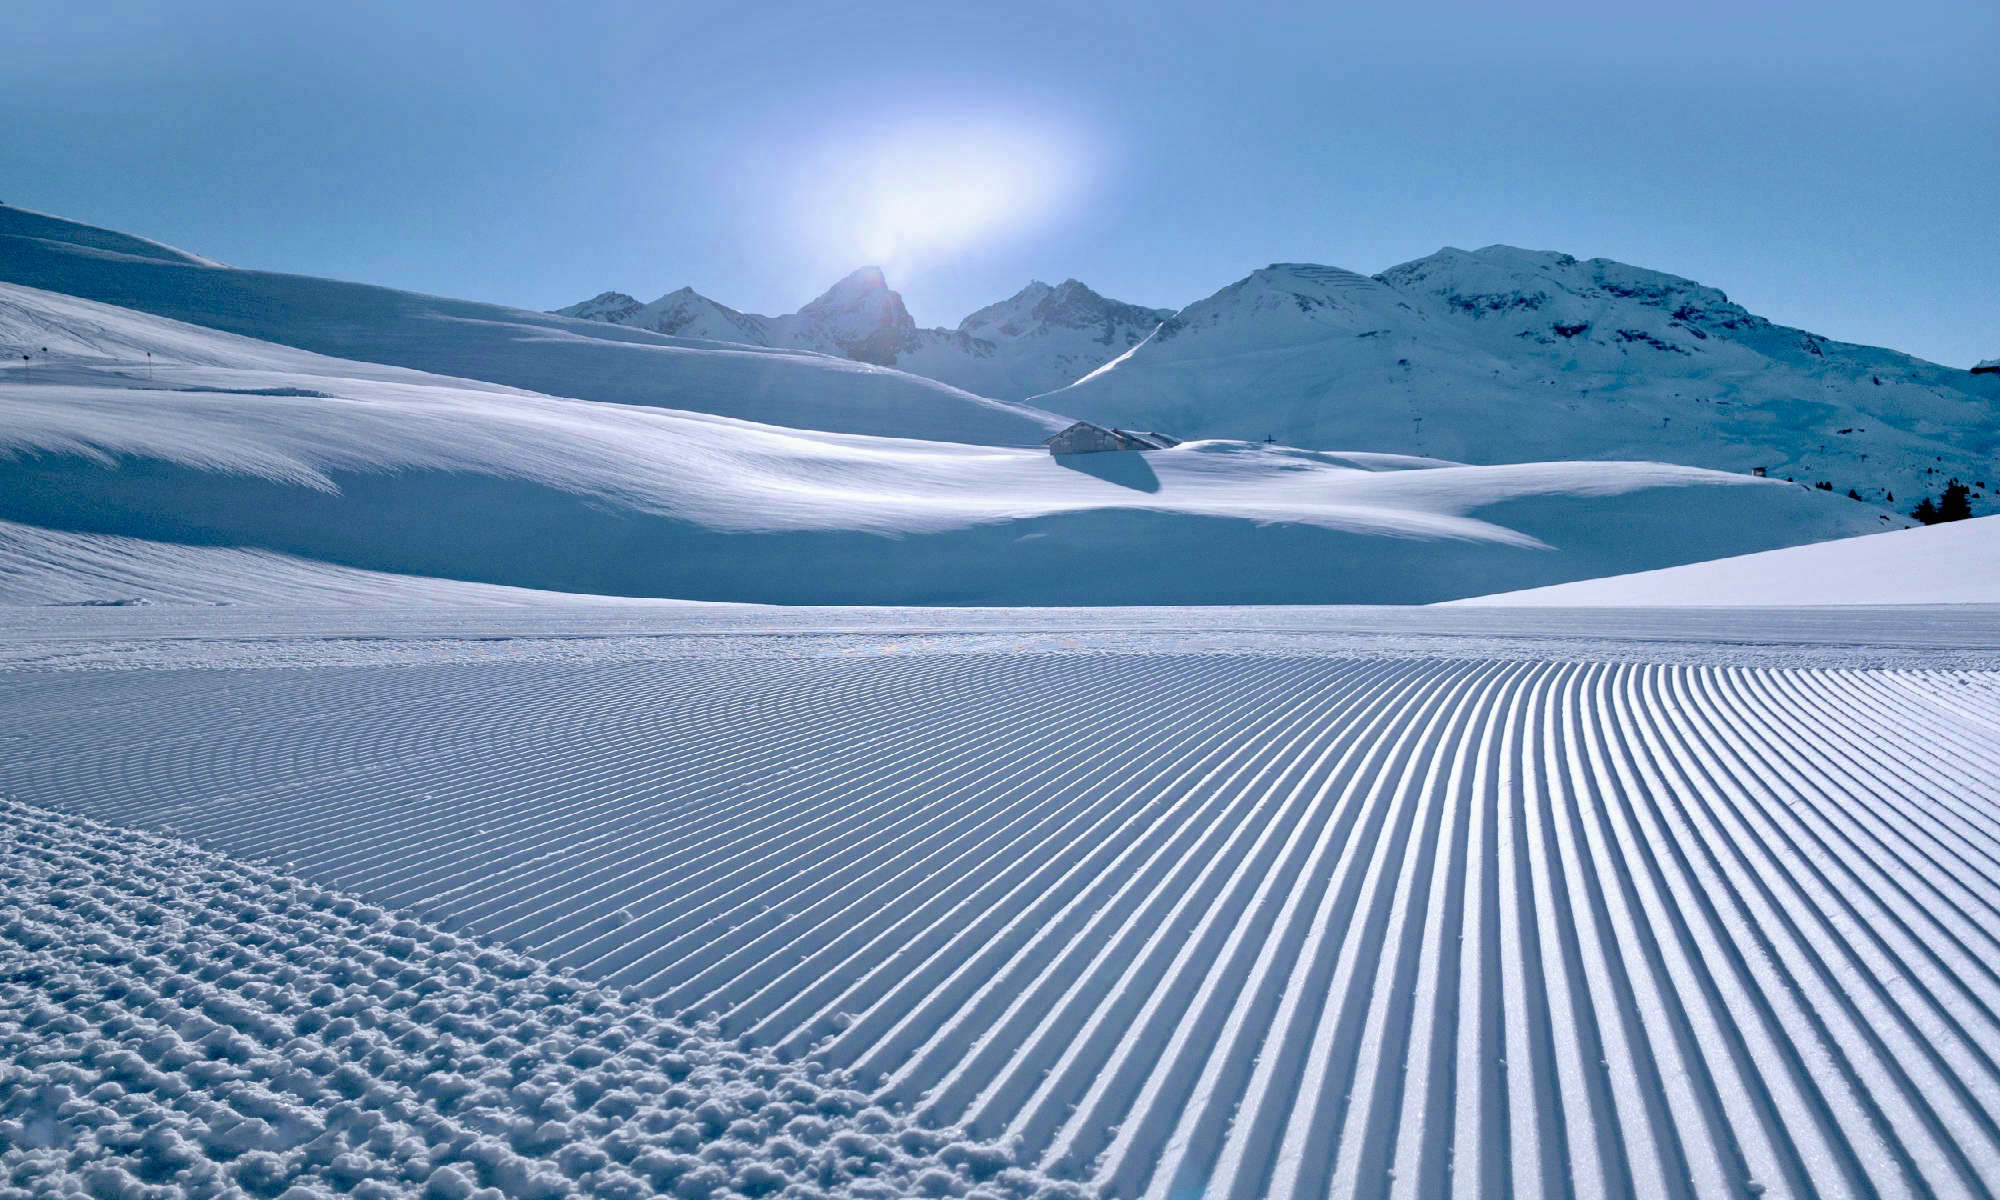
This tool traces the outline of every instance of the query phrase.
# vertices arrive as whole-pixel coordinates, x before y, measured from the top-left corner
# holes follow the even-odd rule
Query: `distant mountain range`
[[[609,292],[555,311],[559,315],[602,321],[678,337],[699,338],[765,347],[812,350],[899,369],[992,398],[1015,399],[1060,388],[1145,339],[1174,312],[1107,299],[1073,278],[1054,286],[1036,280],[1011,297],[967,316],[956,329],[919,328],[877,267],[856,270],[794,314],[772,317],[740,312],[685,287],[645,304],[621,292]]]
[[[891,366],[981,394],[1120,425],[1160,429],[1181,437],[1263,438],[1310,448],[1366,448],[1481,463],[1579,458],[1658,459],[1787,477],[1903,507],[1955,475],[1985,492],[2000,479],[2000,375],[1956,370],[1888,350],[1842,343],[1753,315],[1712,286],[1613,261],[1495,246],[1476,251],[1451,249],[1369,276],[1317,264],[1273,264],[1176,313],[1109,300],[1074,279],[1054,288],[1039,282],[948,329],[919,329],[877,269],[859,270],[794,315],[774,318],[742,314],[684,289],[646,305],[610,292],[560,312],[683,336],[816,350]]]
[[[1105,422],[1164,430],[1182,437],[1269,437],[1291,445],[1373,448],[1478,463],[1576,458],[1655,459],[1791,478],[1903,507],[1956,475],[1988,494],[2000,473],[2000,377],[1953,369],[1893,351],[1843,343],[1753,315],[1717,289],[1683,278],[1612,261],[1496,246],[1470,252],[1451,248],[1372,276],[1310,264],[1274,264],[1180,311],[1134,350],[1035,404]]]
[[[2000,372],[1972,373],[1775,324],[1696,281],[1611,261],[1496,246],[1472,252],[1451,249],[1369,276],[1313,264],[1273,264],[1175,313],[1110,300],[1077,281],[1033,285],[947,329],[919,329],[879,270],[859,270],[792,315],[771,318],[738,312],[684,289],[647,305],[611,292],[555,315],[302,276],[234,269],[139,238],[0,205],[0,278],[315,351],[592,400],[660,406],[807,429],[1001,445],[1033,445],[1074,418],[1199,438],[1267,439],[1311,449],[1380,451],[1479,464],[1586,459],[1660,461],[1795,479],[1905,512],[1954,476],[1972,485],[1974,512],[1990,513],[2000,474]]]

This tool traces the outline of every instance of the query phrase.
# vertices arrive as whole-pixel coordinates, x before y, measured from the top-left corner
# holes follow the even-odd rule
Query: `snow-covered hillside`
[[[1778,482],[1644,462],[1536,463],[1482,467],[1372,454],[1336,454],[1213,440],[1158,453],[1115,453],[1060,459],[1032,450],[785,429],[696,413],[550,397],[313,355],[68,297],[0,287],[0,329],[32,328],[48,338],[48,356],[0,370],[0,519],[73,533],[266,550],[353,568],[572,592],[801,603],[1428,602],[1852,535],[1904,523],[1868,505]]]
[[[1068,421],[1031,407],[982,398],[925,378],[828,355],[705,340],[707,331],[680,337],[480,303],[439,298],[361,284],[230,268],[120,234],[0,205],[0,280],[65,293],[321,353],[602,401],[678,408],[796,427],[1002,445],[1033,445]],[[38,354],[43,343],[32,316],[0,314],[0,346]]]
[[[1015,400],[1062,387],[1111,360],[1148,336],[1173,310],[1144,308],[1105,298],[1073,278],[1055,287],[1036,280],[1014,296],[968,315],[956,329],[919,328],[877,267],[858,269],[794,315],[769,317],[739,312],[684,287],[645,305],[625,293],[609,292],[558,310],[557,314],[644,329],[670,335],[815,350],[897,368],[984,396]]]
[[[1968,482],[2000,483],[2000,375],[1974,375],[1882,349],[1838,343],[1749,314],[1721,292],[1681,278],[1609,261],[1495,246],[1474,253],[1451,249],[1371,277],[1313,264],[1274,264],[1181,311],[1134,351],[1082,381],[1036,401],[1093,420],[1203,437],[1263,438],[1305,446],[1359,445],[1480,463],[1559,458],[1651,458],[1819,482],[1904,510],[1954,475]]]
[[[2000,515],[1700,562],[1675,567],[1458,601],[1466,605],[1600,606],[1752,606],[2000,604]]]

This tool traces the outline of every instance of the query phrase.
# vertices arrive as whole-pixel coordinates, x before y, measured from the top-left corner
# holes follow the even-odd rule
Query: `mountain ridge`
[[[1015,399],[1061,387],[1142,340],[1173,312],[1111,300],[1073,278],[1052,286],[1036,279],[1009,298],[977,309],[954,328],[918,326],[878,266],[861,266],[794,313],[774,317],[742,312],[684,287],[643,304],[627,293],[612,291],[554,310],[553,314],[637,328],[673,336],[691,336],[772,348],[804,349],[903,370],[995,399]]]
[[[1371,275],[1309,263],[1272,263],[1177,312],[1144,341],[1075,383],[1034,400],[1099,422],[1167,429],[1179,436],[1263,438],[1303,445],[1348,445],[1476,462],[1644,456],[1820,484],[1903,507],[1955,475],[1982,487],[2000,472],[2000,376],[1980,376],[1881,348],[1846,343],[1764,319],[1698,281],[1611,260],[1496,244],[1473,252],[1452,247]]]
[[[1377,451],[1479,464],[1583,459],[1656,460],[1795,480],[1905,511],[1955,477],[1972,486],[1974,512],[1988,512],[2000,467],[2000,373],[1977,374],[1783,325],[1746,310],[1717,287],[1612,260],[1497,245],[1471,251],[1450,247],[1371,276],[1313,263],[1273,263],[1172,314],[1108,300],[1072,278],[1057,286],[1038,280],[948,329],[919,329],[879,270],[863,269],[785,319],[743,314],[683,288],[647,305],[612,291],[573,307],[585,320],[329,280],[229,268],[145,239],[0,206],[0,277],[311,350],[591,399],[663,405],[810,429],[1028,446],[1074,418],[1174,434]],[[1038,376],[1065,380],[1027,404],[989,397],[1025,394]],[[633,327],[638,311],[661,330]]]

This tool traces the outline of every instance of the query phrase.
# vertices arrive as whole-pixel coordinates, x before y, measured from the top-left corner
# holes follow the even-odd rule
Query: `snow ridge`
[[[1005,1150],[886,1113],[832,1072],[732,1046],[564,971],[192,845],[0,799],[0,890],[9,900],[0,920],[0,1194],[116,1197],[222,1195],[309,1197],[626,1197],[869,1196],[1085,1197],[1086,1189],[1016,1168]]]

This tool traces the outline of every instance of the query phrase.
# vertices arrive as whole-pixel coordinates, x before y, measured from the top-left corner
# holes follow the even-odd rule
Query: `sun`
[[[814,240],[828,257],[875,264],[897,275],[938,263],[975,245],[1021,234],[1052,219],[1074,197],[1082,182],[1081,158],[1071,139],[1045,129],[939,122],[906,125],[833,140],[816,158],[814,177],[799,195]]]

